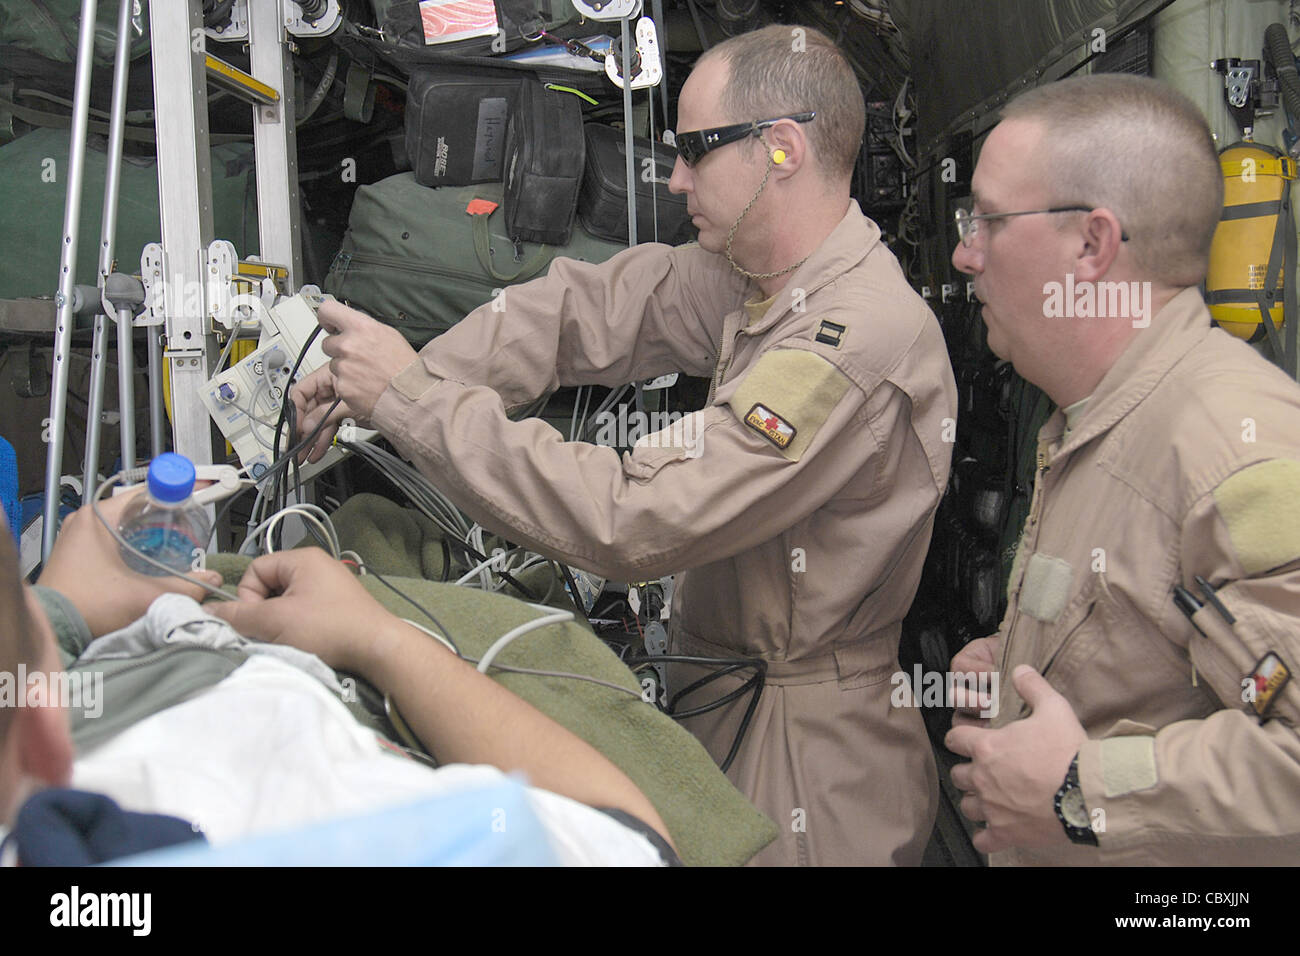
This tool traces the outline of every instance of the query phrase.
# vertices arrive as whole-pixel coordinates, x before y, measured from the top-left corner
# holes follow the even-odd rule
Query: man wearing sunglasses
[[[1107,74],[1051,83],[1012,101],[984,144],[972,181],[975,210],[958,214],[954,266],[972,276],[992,349],[1060,407],[1040,431],[1034,497],[1010,576],[1007,613],[997,634],[970,643],[952,661],[953,672],[1000,672],[1000,701],[963,700],[946,745],[968,759],[952,771],[965,815],[986,825],[974,842],[998,864],[1294,864],[1300,857],[1300,684],[1287,678],[1300,663],[1300,388],[1285,373],[1212,324],[1200,291],[1223,201],[1225,175],[1204,118],[1193,102],[1153,79]],[[1058,307],[1065,288],[1076,290],[1069,310]]]
[[[782,836],[754,859],[758,864],[919,864],[936,813],[937,771],[919,711],[890,705],[903,617],[914,597],[949,468],[957,396],[940,328],[849,191],[866,117],[854,70],[828,39],[810,29],[776,25],[726,41],[702,56],[681,92],[678,113],[680,155],[668,188],[685,196],[700,242],[686,247],[639,245],[598,266],[557,258],[547,277],[506,291],[504,304],[480,308],[414,356],[398,334],[345,307],[326,305],[320,313],[333,363],[297,389],[303,431],[310,431],[339,396],[343,413],[373,424],[468,513],[514,541],[620,581],[637,582],[677,572],[669,648],[676,655],[763,661],[767,678],[757,701],[734,694],[753,671],[728,674],[676,701],[693,731],[745,795],[778,823]],[[541,421],[508,422],[505,413],[560,385],[619,384],[671,372],[711,378],[707,406],[620,456],[613,449],[565,442]],[[670,665],[670,694],[687,688],[711,671],[683,663]],[[742,724],[748,728],[739,750],[730,754]]]

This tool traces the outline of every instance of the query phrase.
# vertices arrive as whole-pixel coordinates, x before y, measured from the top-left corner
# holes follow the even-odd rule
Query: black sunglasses
[[[676,134],[675,145],[679,154],[686,166],[691,167],[709,152],[727,144],[738,141],[751,135],[758,136],[760,130],[770,127],[784,119],[800,123],[807,123],[816,117],[815,111],[810,111],[761,121],[700,130]]]

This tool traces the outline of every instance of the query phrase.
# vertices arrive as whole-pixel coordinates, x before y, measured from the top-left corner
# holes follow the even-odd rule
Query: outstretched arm
[[[597,384],[615,386],[669,372],[708,376],[717,360],[723,317],[742,303],[747,287],[741,278],[718,264],[720,258],[695,246],[673,248],[651,243],[626,250],[602,265],[562,258],[555,260],[546,276],[506,289],[420,350],[419,359],[426,374],[464,385],[494,390],[507,410],[523,406],[561,386]],[[332,361],[296,385],[291,394],[299,412],[300,434],[311,433],[336,397],[343,400],[308,453],[314,461],[324,454],[339,422],[346,417],[369,423],[375,404],[393,377],[415,361],[416,354],[397,331],[337,302],[324,302],[317,316],[329,335],[321,346]],[[375,426],[390,437],[382,422]]]
[[[250,565],[239,585],[239,601],[214,605],[209,609],[248,637],[290,645],[317,655],[332,667],[357,673],[388,694],[419,739],[444,763],[490,764],[506,772],[524,771],[533,785],[593,806],[623,810],[648,824],[669,840],[666,828],[648,799],[615,765],[584,741],[465,662],[437,642],[393,616],[373,599],[344,565],[315,548],[260,557]]]

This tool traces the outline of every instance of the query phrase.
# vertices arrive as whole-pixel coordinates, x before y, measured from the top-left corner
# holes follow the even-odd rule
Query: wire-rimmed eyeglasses
[[[1047,208],[1046,209],[975,215],[964,209],[955,210],[954,216],[957,230],[963,246],[970,247],[978,231],[978,223],[982,220],[995,220],[1028,215],[1051,214],[1070,212],[1092,212],[1097,208],[1078,205]],[[1121,231],[1121,241],[1128,241],[1129,237],[1126,232]]]

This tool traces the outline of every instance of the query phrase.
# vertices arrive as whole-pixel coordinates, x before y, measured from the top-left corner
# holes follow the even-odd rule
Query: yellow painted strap
[[[276,104],[281,98],[277,90],[230,64],[210,54],[205,54],[205,67],[210,78],[237,93],[266,104]]]
[[[278,281],[282,281],[288,278],[288,270],[285,266],[257,261],[239,260],[235,274],[259,278],[271,277]]]
[[[1219,322],[1228,322],[1257,325],[1262,325],[1261,313],[1258,307],[1241,308],[1216,304],[1209,307],[1212,317]],[[1280,303],[1268,309],[1275,328],[1282,328],[1283,308]]]
[[[729,402],[733,412],[742,423],[754,404],[762,405],[794,427],[795,435],[787,446],[777,450],[789,460],[797,462],[851,385],[850,380],[828,360],[813,352],[800,349],[775,349],[762,355],[757,363],[746,373]]]
[[[1242,160],[1220,160],[1225,179],[1235,179],[1247,174],[1258,176],[1279,176],[1290,181],[1297,178],[1297,168],[1296,161],[1289,157],[1264,159],[1256,158],[1249,162]]]

